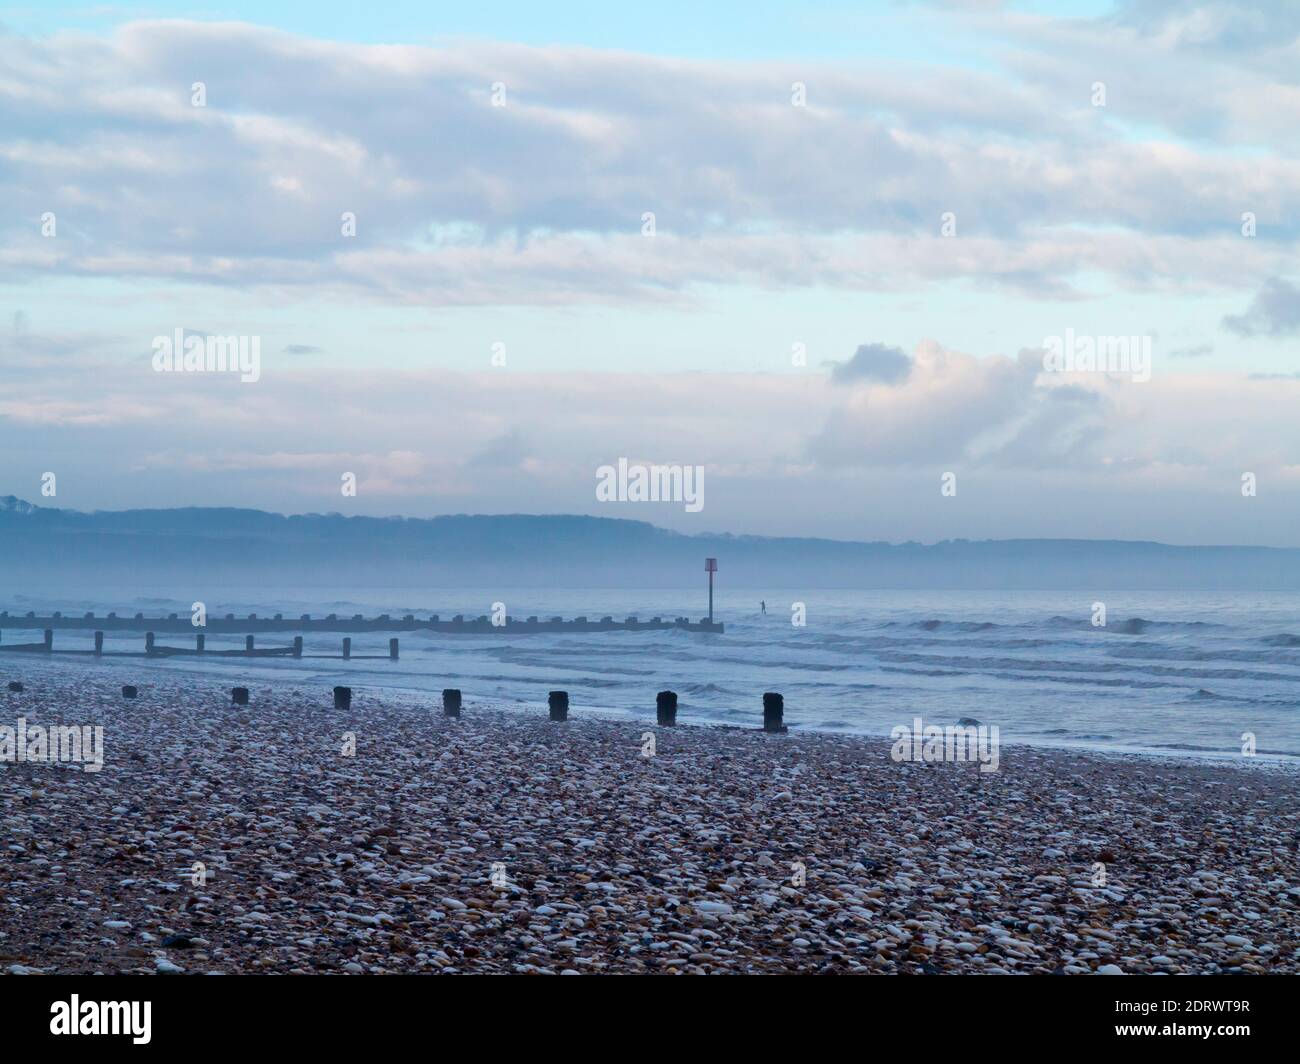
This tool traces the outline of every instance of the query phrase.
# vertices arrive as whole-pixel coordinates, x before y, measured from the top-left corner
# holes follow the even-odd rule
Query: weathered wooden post
[[[196,652],[200,654],[205,654],[205,634],[196,634]]]
[[[351,687],[337,686],[333,688],[334,696],[334,704],[336,709],[350,709],[352,695],[352,691]]]
[[[245,642],[245,652],[251,654],[254,649],[254,636],[248,635]]]
[[[389,654],[390,660],[399,660],[399,639],[395,637],[389,639]]]
[[[670,691],[660,691],[657,696],[657,722],[659,726],[675,726],[678,700],[677,693]]]
[[[717,570],[717,558],[706,558],[706,572],[708,573],[709,589],[709,608],[708,621],[711,626],[714,618],[713,601],[713,582],[714,574]]]
[[[352,641],[350,637],[344,637],[342,641],[342,655],[344,660],[349,660],[351,656],[351,645]]]
[[[52,652],[53,646],[53,629],[45,629],[43,633],[44,641],[44,648],[47,653]]]
[[[155,633],[151,632],[146,633],[145,649],[146,655],[152,655],[155,651]]]
[[[763,731],[773,733],[785,733],[789,730],[783,725],[783,695],[779,693],[769,692],[763,694],[763,714],[764,718]]]
[[[303,655],[303,645],[304,641],[302,636],[295,636],[293,644],[293,658],[301,658]]]
[[[138,690],[136,686],[130,685],[124,685],[121,689],[122,697],[126,699],[135,699],[138,694]]]
[[[569,705],[568,693],[564,691],[551,691],[548,696],[549,714],[550,721],[566,721]]]
[[[103,652],[104,638],[104,631],[96,631],[94,634],[94,652],[95,656],[102,656]]]
[[[236,705],[247,706],[249,703],[249,690],[245,687],[236,687],[232,689],[232,702]]]
[[[461,716],[462,701],[462,692],[458,689],[443,689],[443,702],[444,716],[457,718]]]

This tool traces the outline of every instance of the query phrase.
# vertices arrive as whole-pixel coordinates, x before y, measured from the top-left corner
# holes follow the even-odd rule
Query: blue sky
[[[664,510],[622,513],[679,528],[925,539],[965,535],[1088,535],[1222,542],[1293,542],[1300,500],[1293,408],[1300,313],[1299,13],[1292,4],[1191,0],[1005,4],[971,3],[563,5],[304,4],[106,7],[57,2],[5,11],[0,26],[0,443],[13,469],[0,490],[30,497],[55,459],[65,470],[58,503],[79,508],[220,503],[290,510],[337,508],[336,469],[361,470],[357,512],[610,511],[593,503],[592,469],[619,456],[705,465],[715,486],[703,516]],[[174,331],[258,337],[265,371],[256,386],[153,373],[151,341]],[[1067,334],[1149,343],[1150,376],[1044,371],[1043,344]],[[981,486],[969,503],[934,510],[931,487],[952,468]],[[1269,489],[1250,510],[1234,505],[1242,471],[1258,472]],[[1184,504],[1206,495],[1230,501],[1190,522]],[[348,411],[329,434],[318,429],[322,408]]]
[[[650,5],[611,4],[597,0],[540,4],[517,0],[477,4],[401,0],[379,4],[300,2],[99,5],[69,0],[50,0],[34,6],[12,5],[2,21],[22,33],[45,33],[66,29],[103,31],[130,19],[169,18],[248,21],[311,37],[373,44],[427,42],[453,36],[471,36],[539,45],[564,44],[694,58],[876,58],[979,65],[974,38],[926,4],[887,0],[861,3],[779,2],[772,0],[712,0],[708,3],[668,0]],[[1014,4],[1016,11],[1082,18],[1102,16],[1114,7],[1108,0],[1043,0]]]

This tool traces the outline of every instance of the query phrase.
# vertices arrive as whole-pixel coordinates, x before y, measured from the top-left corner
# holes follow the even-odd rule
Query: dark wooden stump
[[[550,691],[548,699],[550,721],[567,721],[569,704],[568,693],[564,691]]]
[[[678,702],[678,697],[676,693],[671,691],[662,691],[657,694],[657,722],[659,726],[675,726]]]
[[[763,695],[763,731],[773,733],[784,733],[788,730],[783,723],[783,714],[784,708],[783,697],[780,693],[768,692]]]
[[[444,715],[448,717],[460,717],[462,706],[462,692],[458,689],[443,689],[443,703]]]

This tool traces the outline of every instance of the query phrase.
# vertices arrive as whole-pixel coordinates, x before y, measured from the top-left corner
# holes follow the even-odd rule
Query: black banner
[[[705,1026],[720,1039],[751,1037],[761,1029],[814,1040],[872,1031],[896,1031],[925,1048],[985,1044],[992,1034],[1001,1039],[1031,1038],[1081,1048],[1128,1043],[1175,1042],[1181,1053],[1197,1042],[1220,1054],[1280,1046],[1293,1021],[1296,982],[1288,978],[1190,977],[1052,978],[951,977],[917,978],[723,977],[704,984],[660,977],[583,977],[583,982],[515,976],[423,977],[53,977],[4,978],[8,1047],[93,1049],[111,1042],[128,1051],[276,1049],[399,1049],[439,1031],[478,1029],[495,1049],[563,1024],[578,1038],[627,1023],[644,1038],[647,1023],[700,1026],[701,1015],[713,1017]]]

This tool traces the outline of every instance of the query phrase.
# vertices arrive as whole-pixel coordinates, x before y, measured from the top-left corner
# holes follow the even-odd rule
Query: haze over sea
[[[1243,733],[1252,732],[1261,756],[1300,758],[1300,593],[1254,593],[1046,591],[729,591],[720,586],[715,614],[727,627],[721,636],[676,631],[498,635],[401,634],[401,660],[228,659],[114,660],[57,659],[74,668],[193,671],[245,682],[265,678],[426,692],[434,703],[442,687],[460,687],[468,700],[540,705],[551,688],[567,689],[577,713],[598,711],[653,720],[656,691],[677,690],[683,722],[757,725],[764,690],[785,694],[787,723],[802,729],[882,735],[918,716],[942,726],[968,716],[1000,727],[1002,742],[1190,755],[1241,755]],[[484,615],[500,600],[512,616],[702,617],[706,608],[701,592],[600,590],[359,588],[256,588],[228,588],[205,599],[210,616],[326,613]],[[11,593],[0,606],[14,612],[189,614],[195,595],[175,588],[105,589],[90,597],[39,598]],[[339,654],[341,635],[306,635],[306,653]],[[385,635],[354,635],[354,654],[386,653]],[[143,635],[108,633],[105,650],[141,650]],[[239,646],[239,636],[208,636],[209,649]],[[806,604],[807,627],[791,626],[793,602]],[[59,646],[90,640],[90,632],[60,632]],[[1106,603],[1107,626],[1092,625],[1093,602]],[[288,644],[287,634],[259,636],[259,646]],[[21,669],[20,658],[3,656],[6,673]],[[161,644],[185,645],[180,636],[159,636]],[[21,641],[21,632],[5,631],[5,642]]]

